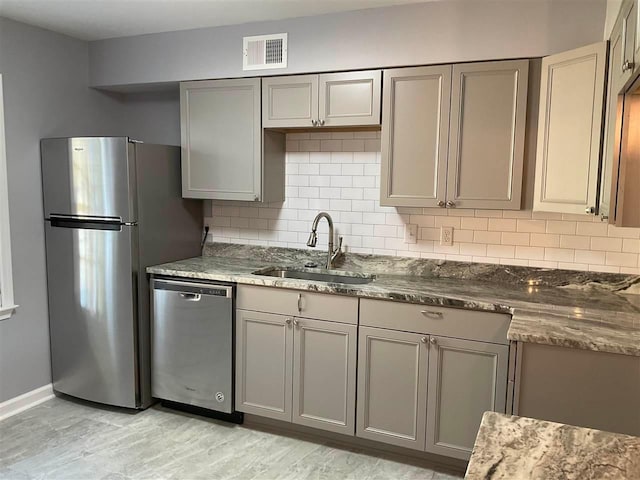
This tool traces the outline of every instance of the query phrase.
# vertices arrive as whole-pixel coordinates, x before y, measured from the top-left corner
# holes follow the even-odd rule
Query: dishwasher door
[[[152,365],[152,397],[228,413],[233,412],[233,286],[154,279],[153,284]]]

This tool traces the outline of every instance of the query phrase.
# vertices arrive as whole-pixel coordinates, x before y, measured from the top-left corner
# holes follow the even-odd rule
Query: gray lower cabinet
[[[236,410],[244,412],[349,435],[354,435],[357,331],[356,325],[237,309],[236,321]]]
[[[505,412],[509,347],[508,346],[451,338],[430,336],[427,415],[426,450],[433,453],[464,459],[469,459],[482,416],[485,411]]]
[[[425,442],[427,394],[428,337],[419,334],[367,327],[359,327],[357,420],[356,434],[360,437],[418,450],[424,450]]]
[[[302,318],[294,318],[293,399],[293,422],[299,424],[350,435],[354,434],[355,416],[356,355],[357,343],[357,326],[353,325]]]
[[[236,321],[236,410],[290,422],[292,415],[293,336],[292,318],[281,315],[243,310],[237,310]]]

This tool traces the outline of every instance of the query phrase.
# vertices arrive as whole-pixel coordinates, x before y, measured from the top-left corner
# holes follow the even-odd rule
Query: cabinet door
[[[604,97],[604,82],[606,62],[606,41],[544,58],[542,62],[542,70],[534,201],[533,210],[577,214],[595,209],[597,193]]]
[[[425,440],[428,350],[427,337],[417,334],[367,327],[359,327],[357,420],[356,435],[360,437],[414,449],[423,450]]]
[[[354,436],[355,422],[355,401],[357,326],[332,322],[296,318],[294,330],[293,395],[293,422],[299,424]]]
[[[504,209],[520,209],[521,197],[528,80],[528,60],[489,62],[453,65],[450,139],[448,168],[447,197],[448,205],[461,208]]]
[[[470,456],[484,411],[505,412],[508,363],[508,347],[503,345],[432,336],[430,340],[428,386],[427,427],[426,448],[429,452],[468,460]]]
[[[624,54],[623,25],[620,18],[613,29],[609,43],[608,90],[606,113],[605,138],[604,143],[600,184],[598,212],[603,220],[609,218],[611,222],[615,220],[615,208],[612,208],[611,199],[615,199],[615,195],[611,195],[613,188],[612,179],[615,171],[615,178],[617,179],[619,160],[619,141],[622,124],[622,111],[621,107],[622,98],[619,94],[623,86],[620,76],[620,67]]]
[[[263,79],[262,113],[263,127],[311,127],[318,118],[318,75],[301,75],[299,76],[275,77],[267,77]]]
[[[252,201],[261,199],[261,130],[260,107],[260,79],[235,79],[228,80],[185,82],[180,84],[181,98],[181,130],[183,198],[195,198]]]
[[[381,70],[328,74],[322,74],[319,78],[319,120],[323,126],[357,126],[380,125]]]
[[[620,16],[622,23],[622,31],[624,47],[624,54],[622,60],[622,64],[618,65],[621,83],[624,84],[628,82],[633,73],[635,65],[634,61],[636,46],[636,30],[638,21],[636,0],[627,0],[622,6]]]
[[[281,420],[291,421],[293,333],[292,318],[279,315],[241,310],[237,310],[236,321],[236,410]]]
[[[449,128],[449,117],[451,90],[451,66],[426,67],[384,70],[383,112],[381,158],[381,205],[427,207],[444,206],[445,194]]]

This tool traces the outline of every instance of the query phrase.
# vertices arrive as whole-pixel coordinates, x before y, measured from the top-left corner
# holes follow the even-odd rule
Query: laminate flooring
[[[391,480],[453,480],[462,477],[454,473],[431,470],[410,460],[404,461],[398,457],[377,456],[359,449],[339,447],[328,442],[306,440],[225,423],[156,406],[141,412],[133,413],[119,409],[98,407],[61,398],[55,398],[0,422],[0,480],[58,479],[63,480],[93,480],[165,479],[188,480],[208,479],[259,480],[330,480],[334,479]]]

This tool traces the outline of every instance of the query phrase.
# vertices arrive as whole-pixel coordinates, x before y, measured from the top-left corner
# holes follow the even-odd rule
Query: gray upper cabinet
[[[622,102],[622,98],[619,94],[623,86],[619,65],[623,64],[624,50],[623,27],[622,16],[616,23],[612,32],[609,43],[608,92],[606,108],[605,136],[601,172],[598,211],[602,220],[608,219],[615,213],[611,207],[612,177],[614,169],[619,163],[619,150],[616,152],[616,146],[620,144],[616,139],[616,135],[620,133],[622,126],[621,118],[622,110],[617,107]]]
[[[267,77],[263,79],[263,94],[262,98],[263,106],[263,127],[311,127],[318,118],[318,75],[301,75],[299,76],[275,77]]]
[[[334,127],[380,125],[381,70],[329,74],[263,78],[263,128]]]
[[[236,410],[281,420],[291,421],[292,415],[293,335],[292,318],[273,314],[241,310],[237,310],[236,325]]]
[[[521,209],[521,199],[528,78],[528,60],[462,64],[451,66],[426,67],[384,70],[382,145],[381,205],[396,206],[500,209]]]
[[[426,421],[427,393],[428,336],[417,334],[367,327],[359,327],[357,420],[356,436],[419,450],[424,450]]]
[[[426,450],[433,453],[469,460],[483,413],[487,411],[505,412],[509,347],[503,345],[441,337],[430,336],[428,390]]]
[[[434,207],[445,203],[449,126],[449,111],[451,92],[451,65],[431,67],[406,68],[384,70],[383,114],[381,155],[382,159],[381,180],[381,205],[394,206]]]
[[[636,0],[626,0],[621,7],[618,19],[621,23],[622,30],[623,54],[621,62],[611,66],[614,70],[614,75],[620,84],[624,85],[630,80],[636,66],[635,62],[639,60],[635,58],[636,48],[636,30],[638,26],[638,17]]]
[[[505,209],[521,209],[521,197],[528,80],[528,60],[489,62],[453,65],[453,71],[447,190],[447,206],[462,208]]]
[[[276,132],[267,132],[264,136],[261,127],[261,94],[260,79],[235,79],[227,80],[184,82],[180,84],[182,166],[183,198],[253,201],[276,201],[284,199],[284,175],[285,141],[284,135]]]
[[[319,119],[322,126],[332,127],[345,126],[363,126],[380,124],[381,103],[381,71],[375,70],[373,71],[363,71],[329,74],[323,74],[319,76]]]
[[[355,423],[355,405],[357,326],[353,325],[302,318],[294,318],[293,418],[294,423],[350,435],[354,435]]]
[[[534,196],[533,210],[575,214],[595,214],[596,207],[602,131],[605,74],[607,54],[606,41],[544,58],[542,62],[542,70]]]

